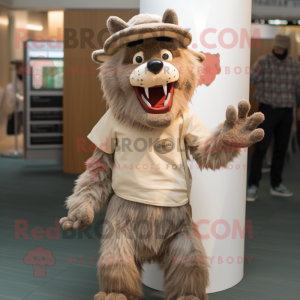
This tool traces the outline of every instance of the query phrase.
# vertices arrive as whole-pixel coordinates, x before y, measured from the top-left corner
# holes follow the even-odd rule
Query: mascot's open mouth
[[[134,86],[135,90],[140,102],[144,108],[148,113],[157,114],[167,113],[171,110],[173,97],[174,87],[174,82],[165,85],[153,86],[154,87],[145,88]]]

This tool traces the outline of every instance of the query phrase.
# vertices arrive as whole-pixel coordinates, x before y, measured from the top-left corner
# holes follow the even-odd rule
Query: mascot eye
[[[167,60],[168,61],[172,60],[173,56],[172,58],[172,53],[168,50],[164,49],[162,50],[161,51],[161,56],[163,60]]]
[[[141,52],[136,53],[133,58],[133,64],[139,64],[143,62],[144,60],[144,55],[143,51],[139,51]]]

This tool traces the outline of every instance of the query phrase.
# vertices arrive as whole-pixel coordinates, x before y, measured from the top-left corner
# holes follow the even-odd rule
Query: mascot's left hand
[[[255,113],[248,118],[248,113],[250,109],[250,104],[245,100],[241,100],[238,104],[238,114],[235,108],[231,105],[227,107],[226,114],[226,120],[223,125],[221,132],[217,139],[218,143],[217,148],[226,151],[226,148],[235,147],[240,148],[249,147],[253,144],[262,140],[264,136],[264,130],[260,128],[256,129],[258,125],[264,121],[264,115],[260,112]]]

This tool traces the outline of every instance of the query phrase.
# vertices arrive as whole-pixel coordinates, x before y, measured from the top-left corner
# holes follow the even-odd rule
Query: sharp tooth
[[[145,92],[146,95],[149,100],[149,88],[144,88]]]
[[[145,98],[143,94],[142,95],[141,94],[142,98],[146,105],[149,105],[147,106],[151,107],[151,105]]]
[[[167,93],[167,85],[165,85],[167,84],[163,85],[164,94],[167,95],[168,91]],[[148,96],[148,98],[149,98],[149,97]]]
[[[165,101],[164,100],[164,105],[165,107],[168,103],[170,99],[170,93],[168,93],[168,95]]]

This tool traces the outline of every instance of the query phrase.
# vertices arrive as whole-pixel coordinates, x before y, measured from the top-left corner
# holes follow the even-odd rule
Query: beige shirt
[[[127,200],[158,206],[182,206],[188,202],[187,187],[181,154],[179,141],[184,118],[178,118],[168,128],[146,132],[130,127],[120,123],[115,119],[110,109],[109,109],[92,130],[88,137],[98,148],[107,153],[114,153],[115,166],[112,172],[112,187],[116,195]],[[189,120],[189,125],[185,136],[185,140],[189,146],[194,146],[199,145],[202,139],[206,139],[208,134],[207,128],[193,110],[188,108]]]

